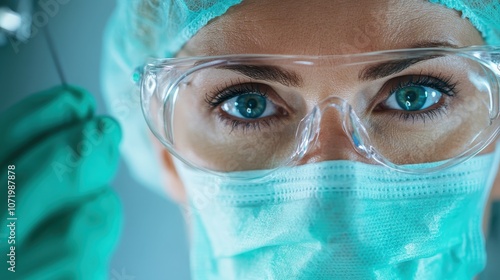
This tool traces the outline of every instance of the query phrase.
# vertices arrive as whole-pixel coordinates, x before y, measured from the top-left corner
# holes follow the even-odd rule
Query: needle
[[[57,72],[63,86],[66,87],[67,85],[66,79],[62,70],[61,64],[54,47],[53,41],[47,26],[43,28],[46,41],[50,51],[52,59],[56,67]]]

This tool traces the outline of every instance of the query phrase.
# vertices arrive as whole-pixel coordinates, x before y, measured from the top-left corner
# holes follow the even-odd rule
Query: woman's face
[[[199,31],[184,47],[179,53],[178,57],[223,55],[230,54],[273,54],[318,55],[349,54],[393,49],[435,47],[459,47],[484,44],[481,34],[465,19],[461,19],[459,12],[422,0],[407,0],[403,1],[391,0],[327,1],[323,0],[301,1],[292,0],[274,1],[244,0],[241,4],[230,8],[226,14],[213,20]],[[169,155],[165,153],[165,161],[167,165],[167,185],[174,186],[174,194],[178,195],[183,193],[182,184],[177,176]],[[317,101],[325,96],[317,96]],[[353,82],[346,77],[345,81]],[[316,88],[321,90],[321,84]],[[491,151],[492,147],[486,150]]]

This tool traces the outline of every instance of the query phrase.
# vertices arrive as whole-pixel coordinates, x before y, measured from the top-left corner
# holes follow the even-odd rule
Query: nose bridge
[[[360,153],[363,140],[359,135],[358,130],[359,122],[353,119],[352,107],[342,98],[331,96],[318,103],[313,111],[313,115],[310,119],[309,130],[313,135],[309,134],[309,145],[307,150],[299,161],[299,164],[303,164],[331,160],[351,160],[364,162],[368,162],[366,155]]]

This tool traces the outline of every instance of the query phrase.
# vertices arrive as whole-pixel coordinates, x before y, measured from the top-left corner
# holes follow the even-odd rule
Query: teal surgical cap
[[[478,31],[480,31],[487,45],[500,45],[500,0],[428,0],[432,3],[436,3],[461,12],[463,18],[467,18]]]
[[[111,114],[118,119],[122,127],[124,140],[121,147],[121,151],[133,177],[143,184],[148,186],[162,195],[166,194],[162,180],[161,155],[153,149],[152,139],[142,114],[139,95],[136,87],[133,83],[131,77],[135,68],[144,63],[147,57],[173,57],[181,49],[184,44],[212,19],[222,15],[232,6],[239,4],[241,0],[120,0],[107,26],[104,36],[103,56],[101,70],[101,83],[104,97]],[[500,2],[496,0],[429,0],[430,2],[440,4],[460,12],[463,17],[468,19],[481,33],[486,43],[492,45],[500,45]]]

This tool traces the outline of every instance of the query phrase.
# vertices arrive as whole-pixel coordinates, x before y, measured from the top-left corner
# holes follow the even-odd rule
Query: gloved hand
[[[0,114],[0,215],[0,279],[106,279],[109,261],[119,236],[122,220],[121,205],[116,195],[108,185],[117,170],[119,156],[118,145],[122,134],[117,123],[109,117],[95,117],[94,112],[95,104],[91,95],[84,90],[73,87],[57,87],[29,97]],[[16,263],[9,262],[14,254]],[[7,270],[14,265],[15,272]]]

